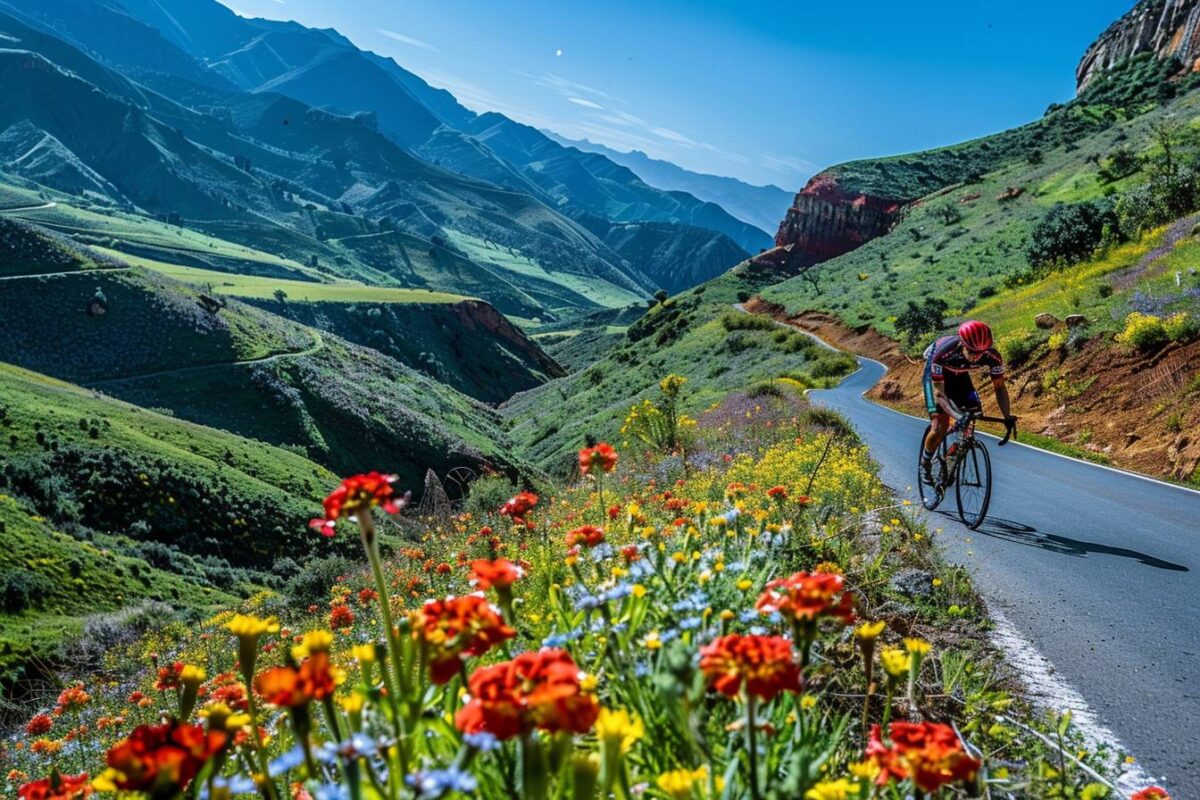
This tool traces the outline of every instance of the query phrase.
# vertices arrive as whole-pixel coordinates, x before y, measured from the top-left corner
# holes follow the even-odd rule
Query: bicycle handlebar
[[[1006,431],[1005,436],[999,441],[999,446],[1005,446],[1017,433],[1017,417],[1004,418],[996,417],[991,417],[969,411],[963,418],[977,421],[997,423],[1005,425]]]

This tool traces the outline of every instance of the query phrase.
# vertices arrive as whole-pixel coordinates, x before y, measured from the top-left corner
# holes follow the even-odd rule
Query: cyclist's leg
[[[930,417],[930,431],[925,440],[925,460],[928,461],[936,451],[945,437],[949,426],[949,417],[936,403],[931,375],[927,364],[923,382],[924,396],[927,413]]]

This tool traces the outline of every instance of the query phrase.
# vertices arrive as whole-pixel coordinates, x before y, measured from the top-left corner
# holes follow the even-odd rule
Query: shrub
[[[1116,337],[1118,342],[1144,351],[1158,348],[1170,340],[1163,320],[1158,317],[1135,311],[1126,316],[1124,329]]]
[[[1051,334],[1047,343],[1050,350],[1055,352],[1059,352],[1063,351],[1068,341],[1069,333],[1065,330],[1060,330]]]
[[[897,332],[905,336],[910,345],[922,336],[930,332],[940,330],[944,325],[944,316],[948,309],[948,304],[939,298],[926,297],[922,305],[917,305],[916,301],[909,300],[906,309],[896,318],[895,327]]]
[[[1031,266],[1039,268],[1060,264],[1069,265],[1085,260],[1099,247],[1104,237],[1106,227],[1112,229],[1117,227],[1117,217],[1111,204],[1104,199],[1085,203],[1056,205],[1033,229],[1026,255]]]
[[[0,607],[5,613],[16,614],[31,608],[39,607],[44,600],[51,592],[53,588],[48,579],[41,575],[23,570],[17,570],[0,577]]]
[[[287,582],[284,589],[285,594],[291,599],[294,607],[305,608],[311,605],[328,602],[330,591],[339,577],[350,572],[353,568],[353,563],[340,555],[327,558],[310,560],[300,573]]]
[[[1036,338],[1026,333],[1018,333],[1002,337],[997,343],[997,348],[1006,362],[1012,365],[1018,365],[1025,362],[1035,349],[1038,343]]]
[[[761,314],[730,313],[723,316],[721,320],[722,327],[728,332],[744,330],[774,330],[778,327],[771,317]]]
[[[1163,325],[1167,338],[1174,342],[1188,341],[1197,334],[1197,325],[1187,312],[1180,311],[1171,315],[1164,320]]]
[[[464,512],[477,516],[492,512],[498,508],[518,490],[517,486],[505,476],[498,474],[491,474],[478,478],[470,484],[463,507]]]

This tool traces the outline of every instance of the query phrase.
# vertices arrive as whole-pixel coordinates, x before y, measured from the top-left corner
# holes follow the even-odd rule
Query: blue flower
[[[650,670],[649,666],[643,662],[639,662],[634,665],[635,677],[644,677],[649,674]]]
[[[609,543],[605,542],[591,549],[590,556],[595,563],[598,563],[609,557],[613,556],[615,551]]]
[[[317,788],[313,794],[314,800],[350,800],[350,794],[348,788],[340,784],[322,784]]]
[[[433,800],[451,791],[466,793],[472,793],[477,787],[477,781],[472,774],[456,768],[452,767],[441,770],[429,770],[420,772],[407,776],[406,783],[416,791],[422,800]]]
[[[463,736],[464,742],[470,747],[482,752],[489,752],[499,747],[499,741],[495,735],[487,732],[480,732],[478,733],[468,733]]]
[[[757,621],[760,616],[760,612],[754,609],[750,609],[742,612],[739,616],[739,620],[742,622],[750,622]]]
[[[682,620],[679,624],[679,628],[682,630],[693,630],[699,627],[703,623],[700,617],[689,617]]]
[[[305,762],[304,752],[300,746],[296,745],[269,763],[268,768],[268,772],[270,776],[274,777],[296,768]]]

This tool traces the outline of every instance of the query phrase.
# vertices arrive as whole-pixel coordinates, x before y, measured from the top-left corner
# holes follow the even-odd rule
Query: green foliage
[[[1118,342],[1145,351],[1157,349],[1170,340],[1163,321],[1160,317],[1136,312],[1132,312],[1126,317],[1124,329],[1116,336]]]
[[[1006,362],[1011,365],[1016,366],[1023,364],[1038,346],[1039,340],[1031,334],[1025,333],[1014,333],[1000,338],[997,342],[997,348]]]
[[[770,316],[762,314],[728,313],[721,318],[722,327],[729,332],[744,330],[775,330],[779,326]]]
[[[1076,204],[1058,204],[1033,228],[1026,254],[1030,265],[1036,268],[1044,268],[1056,265],[1070,265],[1084,260],[1090,256],[1103,240],[1106,228],[1114,228],[1117,224],[1117,216],[1110,202],[1102,200]]]
[[[352,572],[355,568],[354,564],[342,555],[307,560],[301,571],[286,582],[283,591],[295,608],[306,608],[313,605],[322,605],[329,602],[330,590],[340,578]]]
[[[908,301],[906,309],[900,314],[895,323],[896,331],[904,336],[910,345],[923,336],[931,332],[938,331],[944,327],[944,317],[949,308],[945,300],[937,297],[926,297],[920,305],[913,301]]]

